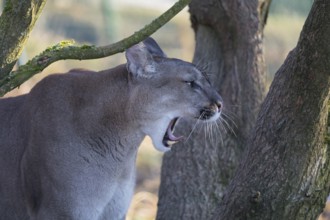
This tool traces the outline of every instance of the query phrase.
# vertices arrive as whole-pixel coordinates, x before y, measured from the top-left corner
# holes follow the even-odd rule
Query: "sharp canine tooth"
[[[172,145],[178,142],[179,141],[173,141],[169,140],[166,142],[168,145]]]

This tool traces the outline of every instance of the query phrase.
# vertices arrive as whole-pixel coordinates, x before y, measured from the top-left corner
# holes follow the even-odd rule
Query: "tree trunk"
[[[190,5],[191,21],[196,34],[196,47],[194,62],[198,67],[210,75],[211,81],[217,87],[224,100],[223,122],[212,129],[208,129],[206,134],[202,129],[206,126],[186,121],[181,121],[177,129],[182,133],[190,136],[186,142],[175,146],[172,151],[164,155],[161,178],[157,219],[212,219],[212,215],[218,207],[224,191],[238,164],[250,131],[254,125],[259,108],[264,96],[264,67],[262,45],[262,30],[264,25],[259,24],[259,16],[264,21],[266,20],[268,8],[270,1],[247,0],[243,1],[235,0],[207,0],[203,1],[193,0]],[[191,136],[187,134],[193,129]]]
[[[330,2],[326,0],[315,0],[309,16],[306,21],[297,46],[288,56],[285,62],[276,74],[275,78],[259,114],[257,122],[246,152],[234,178],[230,183],[220,207],[213,219],[315,219],[322,210],[327,195],[330,191],[330,145],[325,143],[327,128],[328,105],[330,82],[330,63],[329,59],[330,51],[330,45],[328,40],[330,35]]]
[[[0,65],[0,79],[4,78],[13,68],[20,55],[32,29],[42,10],[47,0],[7,0],[6,2],[0,18]]]

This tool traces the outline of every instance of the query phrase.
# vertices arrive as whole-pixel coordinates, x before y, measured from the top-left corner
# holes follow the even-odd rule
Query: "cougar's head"
[[[130,85],[132,89],[133,102],[136,109],[137,119],[143,132],[151,137],[155,148],[163,152],[169,150],[172,145],[184,138],[182,137],[177,137],[173,134],[175,125],[181,117],[191,117],[199,120],[210,121],[215,121],[220,117],[222,108],[222,100],[220,96],[212,86],[206,75],[201,72],[195,65],[178,59],[168,58],[155,41],[151,38],[147,38],[146,40],[126,50],[127,68],[130,75]]]

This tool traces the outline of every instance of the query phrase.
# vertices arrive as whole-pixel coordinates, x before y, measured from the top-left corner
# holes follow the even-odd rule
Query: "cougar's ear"
[[[139,43],[126,50],[127,68],[129,72],[135,76],[140,77],[149,78],[153,76],[156,72],[157,66],[157,62],[153,59],[157,56],[158,57],[166,57],[166,56],[155,41],[151,38],[148,38],[142,42]]]
[[[153,55],[153,56],[166,57],[167,57],[165,53],[164,53],[160,47],[154,39],[150,37],[149,37],[142,42],[146,45],[146,46],[148,49],[149,53]]]

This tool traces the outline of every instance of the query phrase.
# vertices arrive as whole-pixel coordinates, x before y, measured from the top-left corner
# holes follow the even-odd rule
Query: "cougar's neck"
[[[98,105],[98,113],[94,112],[98,117],[94,119],[96,122],[95,127],[90,129],[89,132],[93,144],[94,140],[95,150],[100,150],[96,148],[104,143],[104,149],[99,153],[104,154],[108,154],[118,161],[121,161],[128,157],[135,157],[136,152],[145,135],[142,132],[139,127],[138,119],[134,113],[134,106],[131,102],[132,91],[129,85],[128,73],[124,65],[121,65],[113,69],[103,71],[99,73],[101,75],[95,83],[98,88],[96,92],[96,105]],[[89,115],[94,115],[91,111]]]

